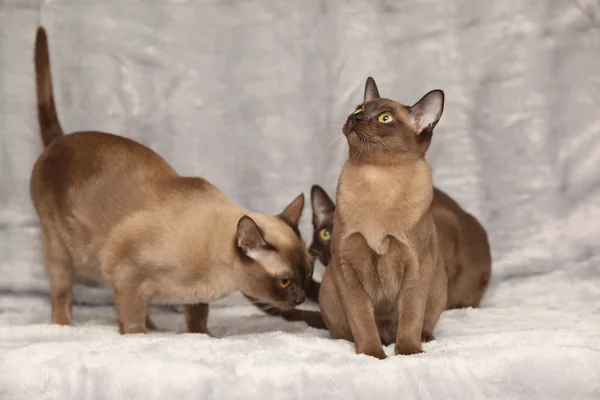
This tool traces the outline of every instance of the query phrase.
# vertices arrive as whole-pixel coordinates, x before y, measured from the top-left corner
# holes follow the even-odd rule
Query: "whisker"
[[[356,163],[360,157],[361,154],[364,147],[365,141],[364,143],[363,139],[360,139],[361,145],[360,150],[359,148],[359,152],[355,160]]]
[[[332,145],[341,139],[344,138],[344,135],[340,135],[342,134],[339,135],[331,141],[331,142],[324,146],[324,148],[326,148]]]
[[[261,308],[266,311],[269,311],[277,313],[277,315],[281,316],[283,312],[283,310],[267,302],[256,299],[250,299],[250,301]]]
[[[382,138],[380,138],[376,136],[376,137],[379,141],[384,147],[386,150],[387,151],[389,152],[389,150],[385,144],[381,139]]]

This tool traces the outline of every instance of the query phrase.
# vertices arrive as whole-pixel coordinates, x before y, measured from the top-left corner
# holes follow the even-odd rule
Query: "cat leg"
[[[156,325],[150,317],[149,314],[146,318],[146,323],[145,321],[146,329],[149,331],[154,331],[158,330],[158,329]]]
[[[209,312],[209,304],[203,303],[196,303],[198,304],[187,305],[183,308],[185,308],[186,321],[189,334],[190,333],[195,333],[206,334],[212,336],[210,332],[207,327],[207,320]]]
[[[305,285],[305,289],[306,297],[313,301],[317,303],[319,302],[320,283],[311,278]]]
[[[149,297],[141,289],[139,283],[135,284],[128,281],[115,282],[114,290],[115,300],[119,316],[119,325],[121,334],[147,333],[148,303]]]
[[[448,294],[448,281],[445,269],[443,263],[440,259],[435,270],[428,296],[423,324],[423,328],[421,338],[422,342],[428,342],[436,339],[433,333],[434,329],[438,322],[441,314],[446,309]]]
[[[419,263],[416,255],[408,253],[408,261],[404,272],[398,299],[399,323],[396,337],[395,350],[395,355],[408,355],[422,353],[421,340],[425,309],[429,287],[430,276],[433,266],[431,254],[427,256]]]
[[[332,274],[332,269],[327,269],[324,274],[320,287],[319,298],[319,303],[325,328],[329,330],[330,336],[334,339],[344,339],[353,342],[353,339],[349,323],[339,297],[336,290]]]
[[[51,314],[51,322],[54,324],[67,325],[72,325],[72,270],[71,259],[66,249],[56,236],[58,235],[51,235],[44,231],[43,238],[44,256],[45,266],[50,282],[50,289],[52,309]]]
[[[375,320],[374,306],[371,298],[357,275],[357,270],[362,270],[372,268],[372,252],[362,235],[355,233],[340,243],[340,261],[339,266],[333,263],[327,268],[333,271],[334,282],[349,324],[353,339],[356,345],[357,354],[364,354],[381,359],[386,359]]]

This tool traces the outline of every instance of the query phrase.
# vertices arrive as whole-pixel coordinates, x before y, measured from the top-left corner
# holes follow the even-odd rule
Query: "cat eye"
[[[325,241],[329,241],[331,237],[331,234],[327,228],[323,228],[319,233],[321,239]]]
[[[352,114],[357,114],[363,111],[360,107],[359,109],[358,109]]]
[[[378,121],[381,123],[389,123],[393,121],[394,119],[390,112],[385,112],[380,115],[379,114]]]
[[[305,275],[305,279],[310,279],[312,275],[311,273],[308,273]]]
[[[285,289],[286,288],[291,284],[291,279],[283,279],[281,280],[280,281],[280,286]]]

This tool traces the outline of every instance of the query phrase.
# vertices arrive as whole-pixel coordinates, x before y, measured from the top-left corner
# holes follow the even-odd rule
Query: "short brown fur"
[[[421,341],[433,340],[433,329],[446,305],[447,291],[447,278],[439,251],[437,235],[430,207],[433,195],[431,170],[424,157],[430,143],[434,127],[442,114],[444,97],[442,91],[432,91],[411,107],[380,97],[374,79],[368,78],[363,103],[348,119],[343,130],[349,144],[349,155],[339,179],[331,245],[331,260],[321,283],[319,301],[325,323],[333,338],[342,338],[355,341],[357,352],[382,359],[385,355],[381,344],[395,343],[395,353],[405,355],[422,352]]]
[[[313,267],[304,242],[297,234],[297,224],[303,210],[304,198],[301,194],[277,217],[250,212],[228,200],[219,190],[203,179],[180,176],[154,151],[129,139],[101,132],[78,132],[63,136],[54,108],[46,34],[41,26],[37,32],[35,53],[40,129],[46,148],[35,163],[30,182],[31,197],[42,225],[45,265],[50,279],[53,323],[68,325],[72,323],[71,306],[71,286],[73,274],[113,284],[121,333],[143,333],[155,327],[148,315],[148,304],[151,299],[162,303],[184,304],[189,332],[207,333],[208,303],[237,290],[282,309],[290,309],[304,301],[304,284]],[[291,283],[284,289],[280,283],[289,279]]]
[[[476,218],[460,207],[458,203],[440,189],[434,187],[433,198],[431,208],[436,228],[440,250],[448,276],[448,295],[447,308],[478,307],[486,291],[491,273],[491,259],[490,248],[486,231]],[[333,202],[322,188],[314,185],[312,192],[314,230],[313,235],[313,241],[309,248],[312,259],[318,258],[324,266],[328,265],[330,257],[330,241],[324,233],[332,230],[335,207]],[[312,291],[319,287],[319,283],[313,280],[307,284],[307,298],[317,301]]]

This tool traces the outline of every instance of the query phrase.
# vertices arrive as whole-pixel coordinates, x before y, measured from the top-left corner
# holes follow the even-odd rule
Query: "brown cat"
[[[483,226],[474,216],[462,209],[458,203],[447,194],[435,188],[431,210],[436,226],[439,245],[448,278],[448,286],[447,309],[470,307],[478,307],[487,289],[491,275],[491,252],[487,234]]]
[[[303,285],[312,272],[313,264],[297,227],[305,200],[301,193],[278,217],[250,212],[233,203],[204,179],[179,176],[155,151],[129,139],[101,132],[77,132],[64,136],[54,107],[46,33],[41,27],[37,31],[35,52],[39,121],[45,149],[36,162],[31,177],[31,196],[42,225],[45,265],[50,279],[53,323],[68,325],[72,324],[71,307],[72,274],[113,284],[121,333],[143,333],[155,326],[147,317],[149,300],[170,304],[184,304],[189,332],[207,333],[208,303],[238,290],[278,308],[291,309],[305,300]]]
[[[312,217],[314,234],[309,250],[313,263],[317,258],[326,266],[329,262],[329,242],[331,235],[331,228],[335,206],[323,189],[316,185],[311,189],[311,199],[313,215]],[[315,328],[322,329],[327,329],[319,312],[296,309],[288,310],[278,310],[260,301],[249,296],[246,296],[253,304],[267,314],[274,316],[279,316],[289,321],[302,321]],[[305,285],[306,296],[313,301],[318,302],[318,295],[320,288],[320,284],[313,279],[312,275],[307,277]]]
[[[430,208],[433,196],[431,169],[425,160],[425,155],[431,141],[433,130],[443,113],[444,95],[440,90],[431,91],[411,107],[380,97],[374,79],[367,78],[363,103],[348,118],[342,130],[349,144],[349,155],[340,175],[337,191],[337,207],[334,218],[331,246],[331,260],[322,280],[319,301],[324,321],[332,337],[355,341],[357,352],[382,359],[386,357],[381,344],[395,342],[395,354],[409,355],[422,352],[421,341],[434,340],[433,331],[447,300],[447,278],[439,248],[433,217]]]
[[[491,255],[486,231],[476,218],[462,209],[452,198],[442,191],[434,187],[431,209],[437,232],[440,247],[448,277],[448,292],[447,309],[467,307],[478,307],[486,291],[491,273]],[[313,241],[309,248],[313,259],[318,258],[324,266],[328,265],[330,258],[330,242],[335,206],[332,200],[320,186],[314,185],[311,192],[314,230],[313,235]],[[319,283],[311,279],[306,285],[306,293],[308,298],[316,301],[314,291],[318,291]]]

